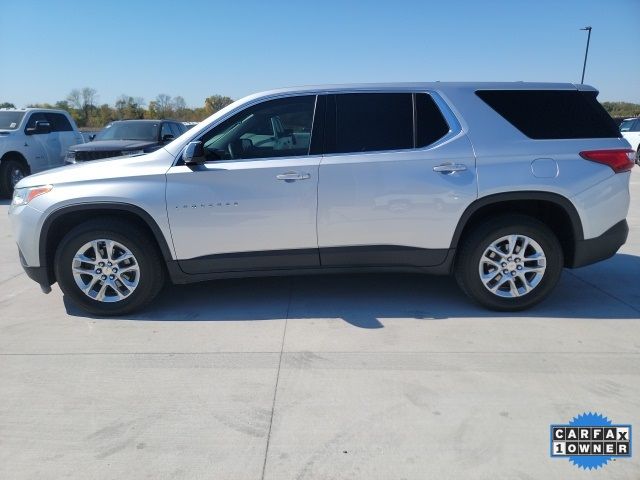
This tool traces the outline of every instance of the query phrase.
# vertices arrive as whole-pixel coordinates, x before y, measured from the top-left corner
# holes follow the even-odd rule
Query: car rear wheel
[[[495,218],[485,222],[470,233],[463,241],[457,258],[455,276],[462,290],[475,301],[488,308],[501,311],[515,311],[527,309],[540,302],[549,295],[559,280],[564,261],[561,245],[551,230],[543,223],[531,217],[520,215],[509,215]]]
[[[11,158],[3,160],[0,164],[0,195],[6,197],[12,195],[16,184],[23,178],[26,177],[29,173],[27,169],[22,162]]]
[[[164,270],[161,257],[155,245],[148,237],[145,231],[134,224],[109,217],[90,221],[83,224],[70,231],[62,240],[56,252],[55,265],[56,277],[62,291],[84,310],[97,315],[120,315],[130,313],[145,306],[157,295],[164,283]]]

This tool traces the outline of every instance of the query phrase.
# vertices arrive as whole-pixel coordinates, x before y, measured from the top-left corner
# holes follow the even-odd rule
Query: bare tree
[[[97,92],[95,89],[88,87],[84,87],[82,90],[82,108],[84,115],[86,125],[89,123],[89,118],[91,111],[95,106],[97,99]]]
[[[82,108],[82,95],[80,90],[78,89],[73,89],[71,91],[67,97],[67,101],[71,107],[81,111]]]
[[[172,109],[172,97],[167,94],[158,94],[155,100],[155,109],[160,119],[164,119],[171,115]]]
[[[185,114],[187,109],[186,102],[182,96],[176,96],[173,100],[173,104],[172,104],[176,119],[184,120]]]

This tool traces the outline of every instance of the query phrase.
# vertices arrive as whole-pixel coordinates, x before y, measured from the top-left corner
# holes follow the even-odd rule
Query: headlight
[[[74,151],[68,151],[66,155],[65,161],[68,163],[76,163],[76,152]]]
[[[120,153],[124,156],[127,156],[140,155],[144,153],[144,151],[140,149],[141,150],[135,150],[123,151]]]
[[[52,190],[53,186],[51,185],[47,185],[43,186],[31,187],[15,189],[14,190],[12,201],[12,205],[15,206],[25,205],[35,198],[39,196],[47,193]]]

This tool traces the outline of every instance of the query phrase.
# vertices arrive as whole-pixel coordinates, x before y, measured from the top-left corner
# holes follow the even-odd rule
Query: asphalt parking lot
[[[597,472],[585,473],[565,460],[549,457],[549,424],[566,423],[581,412],[598,411],[618,423],[630,423],[640,432],[640,168],[633,171],[629,241],[615,258],[578,270],[566,270],[554,295],[544,305],[516,316],[490,313],[469,303],[451,279],[410,275],[360,275],[231,280],[167,287],[151,308],[136,316],[108,319],[90,318],[64,299],[57,285],[48,296],[22,272],[7,220],[7,200],[0,208],[0,479],[112,478],[313,479],[508,479],[639,478],[640,456],[614,461]]]

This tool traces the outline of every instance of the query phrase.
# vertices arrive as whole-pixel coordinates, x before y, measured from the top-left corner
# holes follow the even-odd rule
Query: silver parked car
[[[154,298],[168,276],[175,284],[229,277],[355,271],[407,271],[454,275],[463,291],[485,307],[498,310],[524,310],[545,298],[554,288],[564,267],[577,267],[611,257],[626,240],[632,153],[616,126],[596,100],[597,90],[584,85],[520,83],[432,83],[325,86],[285,89],[256,94],[231,104],[156,152],[132,158],[97,161],[31,176],[19,182],[9,211],[24,270],[47,291],[56,280],[65,294],[89,312],[104,315],[122,314],[138,309]]]

